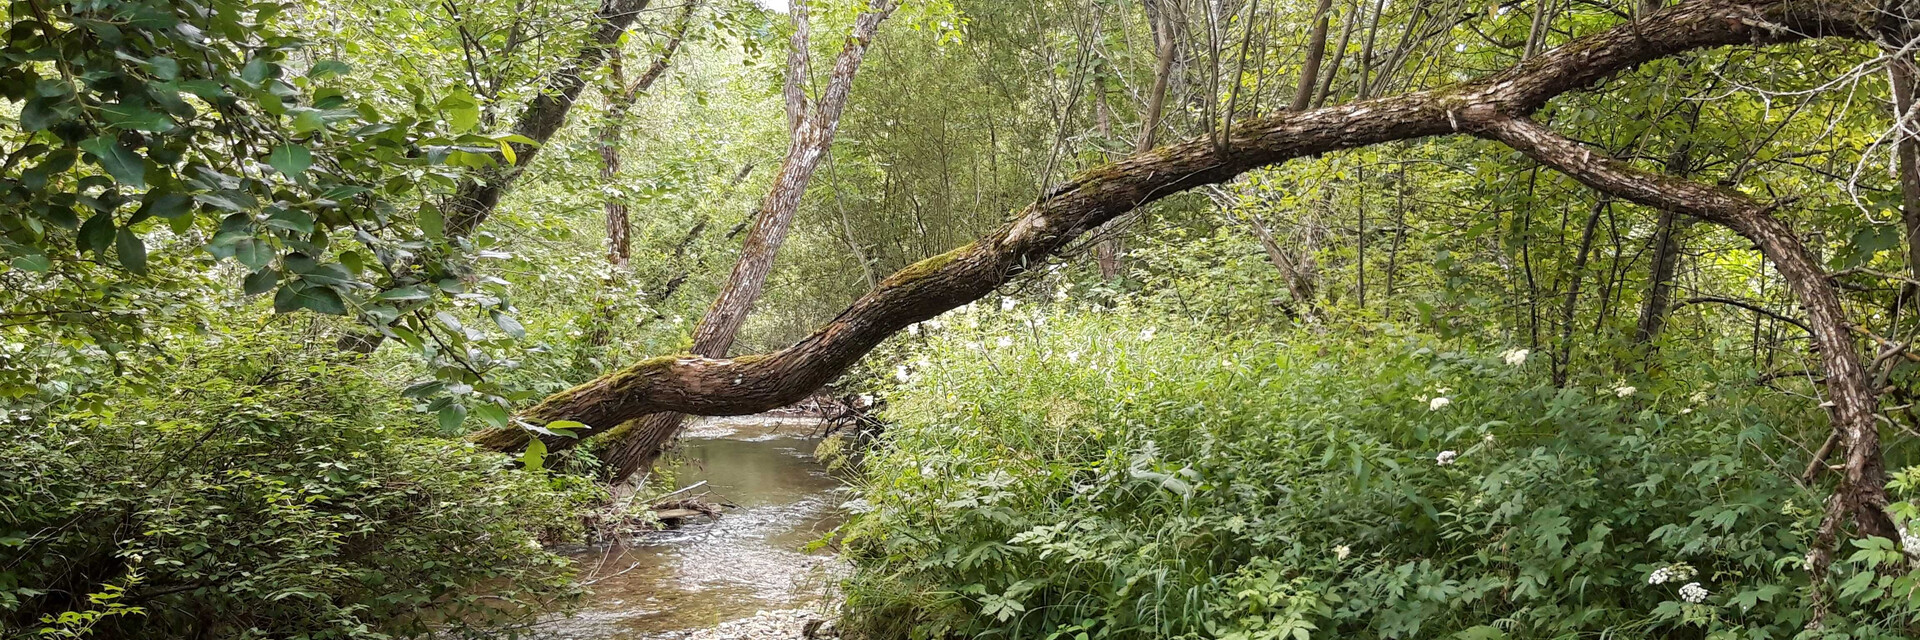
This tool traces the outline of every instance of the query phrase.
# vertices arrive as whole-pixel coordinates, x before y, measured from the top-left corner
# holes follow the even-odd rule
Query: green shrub
[[[1804,560],[1827,488],[1802,489],[1793,479],[1827,424],[1815,403],[1739,382],[1741,372],[1704,366],[1658,380],[1559,390],[1543,384],[1543,357],[1512,365],[1495,349],[1451,352],[1429,339],[1405,335],[1244,337],[1124,312],[1064,316],[1017,312],[980,319],[965,313],[948,320],[890,399],[896,427],[866,464],[867,477],[848,507],[859,514],[844,529],[857,572],[849,584],[850,627],[875,638],[1354,638],[1795,637],[1812,618]],[[1822,628],[1836,638],[1909,637],[1913,575],[1874,575],[1876,562],[1904,559],[1882,539],[1866,542],[1836,572],[1835,603]]]
[[[508,458],[435,437],[414,426],[354,363],[322,347],[308,348],[270,335],[238,341],[211,339],[195,359],[172,368],[168,388],[146,396],[119,388],[70,399],[30,416],[16,410],[0,432],[0,627],[15,635],[157,638],[365,638],[425,634],[431,627],[458,634],[524,619],[542,607],[564,605],[574,594],[569,563],[540,549],[538,535],[562,535],[588,490],[511,467]],[[49,425],[39,415],[60,415]]]

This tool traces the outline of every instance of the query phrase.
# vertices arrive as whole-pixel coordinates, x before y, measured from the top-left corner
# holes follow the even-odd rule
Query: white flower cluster
[[[1689,565],[1682,563],[1674,563],[1655,570],[1648,578],[1648,584],[1653,585],[1663,584],[1669,582],[1689,579],[1695,574],[1695,570]]]
[[[1710,595],[1709,591],[1697,582],[1690,582],[1680,588],[1679,593],[1680,596],[1685,602],[1697,604],[1703,602]]]
[[[1345,560],[1351,555],[1351,548],[1347,545],[1339,545],[1334,548],[1335,555],[1337,560]]]
[[[1438,465],[1445,466],[1453,464],[1458,458],[1458,452],[1453,450],[1447,450],[1441,452],[1437,455],[1435,460]]]
[[[1523,348],[1510,349],[1502,353],[1502,358],[1507,365],[1517,367],[1523,365],[1530,354],[1530,350]]]
[[[1617,397],[1624,398],[1628,397],[1636,393],[1637,389],[1633,386],[1621,385],[1613,390]]]
[[[1445,407],[1449,406],[1452,402],[1449,398],[1443,397],[1435,397],[1428,401],[1430,411],[1436,411]]]

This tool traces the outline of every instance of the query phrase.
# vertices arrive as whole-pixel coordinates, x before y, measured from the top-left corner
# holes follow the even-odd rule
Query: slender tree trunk
[[[1334,56],[1328,69],[1322,78],[1320,87],[1313,101],[1313,108],[1319,108],[1325,104],[1331,94],[1334,82],[1340,71],[1342,62],[1345,57],[1350,39],[1356,28],[1361,16],[1365,14],[1363,0],[1352,0],[1349,4],[1343,20],[1342,33],[1334,49]]]
[[[1388,263],[1385,278],[1385,295],[1388,300],[1387,304],[1392,304],[1392,299],[1396,289],[1397,277],[1398,255],[1404,244],[1406,236],[1406,221],[1407,207],[1405,199],[1407,189],[1406,164],[1402,163],[1397,166],[1396,179],[1395,234],[1389,250]],[[1493,226],[1498,227],[1497,220]]]
[[[1571,364],[1574,327],[1577,304],[1599,218],[1609,204],[1608,199],[1602,198],[1593,205],[1585,223],[1576,257],[1571,269],[1568,288],[1561,310],[1562,333],[1557,356],[1553,363],[1552,379],[1555,386],[1561,388],[1566,386]]]
[[[599,137],[600,175],[603,185],[612,186],[616,181],[621,165],[620,155],[631,109],[640,95],[645,94],[669,67],[683,40],[699,2],[691,0],[685,4],[661,53],[632,85],[626,84],[621,56],[617,48],[611,50],[608,65],[614,90],[608,95],[607,116]],[[630,259],[630,223],[627,206],[623,197],[609,194],[604,202],[609,264],[618,269],[626,269]]]
[[[1153,146],[1166,98],[1177,50],[1175,31],[1171,19],[1163,8],[1153,12],[1154,3],[1147,3],[1149,24],[1158,25],[1154,31],[1157,49],[1155,77],[1145,104],[1140,133],[1135,146],[1135,153],[1150,150]],[[1109,224],[1105,236],[1096,247],[1096,262],[1103,280],[1113,280],[1122,274],[1122,257],[1124,250],[1122,238]]]
[[[1670,210],[1660,210],[1657,221],[1655,235],[1652,241],[1653,258],[1646,295],[1637,321],[1634,342],[1649,350],[1664,328],[1671,303],[1675,276],[1681,253],[1680,238],[1684,233],[1687,219]],[[1692,173],[1692,141],[1682,141],[1665,162],[1669,174],[1683,178]],[[1686,117],[1689,133],[1697,126],[1700,114],[1700,103],[1695,101]]]
[[[1911,54],[1896,51],[1888,63],[1888,71],[1893,100],[1896,143],[1897,169],[1902,199],[1902,219],[1907,241],[1906,263],[1912,276],[1920,279],[1920,132],[1920,122],[1914,121],[1915,84],[1920,72]],[[1916,290],[1915,285],[1909,283],[1902,286],[1900,299],[1910,304]]]
[[[1360,187],[1356,192],[1357,227],[1356,232],[1356,267],[1357,307],[1363,310],[1366,308],[1366,248],[1367,240],[1366,195],[1370,191],[1364,164],[1357,171]]]
[[[1320,67],[1325,56],[1330,22],[1331,0],[1319,0],[1316,8],[1313,27],[1310,35],[1306,58],[1302,66],[1294,97],[1290,109],[1294,111],[1302,111],[1308,108],[1311,104],[1319,78]]]
[[[891,0],[871,0],[866,10],[857,17],[851,34],[838,56],[819,100],[809,108],[805,88],[810,75],[809,8],[804,0],[789,5],[794,28],[784,91],[791,134],[789,149],[725,285],[696,328],[692,353],[701,357],[725,358],[763,288],[795,217],[812,176],[828,154],[855,77],[877,29],[897,5]],[[680,413],[664,412],[648,415],[627,429],[607,450],[605,459],[612,483],[622,483],[639,470],[650,466],[678,431],[685,417]]]

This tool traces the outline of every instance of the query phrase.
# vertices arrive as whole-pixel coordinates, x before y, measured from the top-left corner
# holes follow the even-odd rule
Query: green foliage
[[[0,627],[26,636],[369,638],[475,632],[562,608],[575,595],[570,562],[541,550],[539,540],[563,538],[579,521],[575,510],[599,494],[578,481],[515,470],[509,458],[429,436],[431,431],[395,422],[393,402],[349,359],[268,332],[255,337],[209,336],[193,358],[171,370],[172,387],[149,392],[114,386],[73,396],[44,409],[3,412],[0,489]]]
[[[1537,356],[1511,366],[1504,357],[1408,334],[1233,336],[1150,312],[1063,313],[1018,307],[1007,313],[946,316],[890,401],[896,426],[871,458],[844,534],[858,571],[848,587],[854,627],[877,637],[1136,638],[1544,638],[1576,636],[1790,638],[1813,618],[1805,560],[1825,489],[1805,490],[1790,479],[1805,459],[1792,448],[1826,422],[1817,410],[1789,396],[1738,383],[1737,372],[1689,371],[1689,375],[1561,390],[1541,383],[1547,365]],[[1893,542],[1863,541],[1851,564],[1836,565],[1836,612],[1824,621],[1831,638],[1905,638],[1917,618],[1906,599],[1915,574],[1875,575],[1878,562],[1905,563]],[[1695,581],[1710,595],[1690,603],[1679,589]]]

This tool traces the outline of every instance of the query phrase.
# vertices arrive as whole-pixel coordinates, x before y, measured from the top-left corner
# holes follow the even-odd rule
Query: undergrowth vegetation
[[[423,635],[435,628],[447,635],[522,621],[542,611],[560,611],[576,593],[570,562],[540,549],[541,537],[565,537],[580,522],[573,512],[599,494],[590,483],[517,470],[509,458],[438,436],[356,366],[359,358],[270,331],[247,337],[208,337],[190,360],[170,367],[171,384],[157,390],[111,384],[38,411],[10,413],[0,431],[8,446],[0,464],[0,506],[8,515],[0,534],[0,636],[374,638]]]
[[[1146,312],[1068,313],[1023,309],[995,314],[966,313],[930,323],[933,337],[908,358],[888,415],[898,423],[869,460],[845,532],[858,571],[849,588],[853,627],[873,637],[1136,638],[1505,638],[1646,637],[1791,638],[1808,625],[1814,600],[1804,564],[1826,492],[1796,484],[1806,454],[1778,456],[1824,436],[1826,420],[1812,402],[1752,383],[1753,373],[1704,364],[1649,375],[1559,389],[1545,383],[1545,359],[1519,350],[1464,346],[1382,326],[1355,332],[1236,335]],[[1875,538],[1842,552],[1831,614],[1807,638],[1911,638],[1915,576],[1876,574],[1876,562],[1905,563],[1892,541]]]

